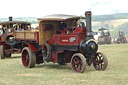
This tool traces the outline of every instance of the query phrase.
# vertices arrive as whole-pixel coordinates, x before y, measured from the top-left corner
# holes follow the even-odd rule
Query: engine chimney
[[[92,15],[91,11],[87,11],[85,12],[86,20],[86,25],[87,37],[86,39],[89,40],[87,39],[92,39],[92,35],[91,22],[91,15]]]
[[[12,16],[10,16],[9,19],[9,21],[12,21]]]

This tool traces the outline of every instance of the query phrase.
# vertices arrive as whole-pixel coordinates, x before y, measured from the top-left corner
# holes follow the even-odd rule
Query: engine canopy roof
[[[73,15],[59,14],[52,14],[54,15],[49,15],[39,18],[38,19],[38,20],[45,21],[63,21],[68,20],[81,19],[85,19],[85,17],[84,17]]]

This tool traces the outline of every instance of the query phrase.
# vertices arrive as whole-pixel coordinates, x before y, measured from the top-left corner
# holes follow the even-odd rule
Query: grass
[[[128,44],[111,44],[109,45],[99,45],[99,51],[103,52],[107,56],[108,60],[108,66],[106,70],[102,71],[97,71],[92,67],[94,66],[87,66],[86,69],[84,73],[74,73],[71,69],[70,65],[68,64],[64,66],[60,66],[57,64],[50,63],[45,65],[41,64],[40,65],[36,65],[35,68],[30,68],[32,69],[26,68],[24,68],[21,62],[21,60],[20,55],[12,55],[12,58],[7,58],[3,60],[0,60],[0,85],[128,85]]]

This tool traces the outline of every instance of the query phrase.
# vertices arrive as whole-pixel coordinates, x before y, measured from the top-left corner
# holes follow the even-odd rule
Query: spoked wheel
[[[107,58],[103,53],[99,52],[97,52],[95,56],[95,61],[94,59],[93,65],[96,70],[105,70],[108,64],[108,62]]]
[[[74,72],[76,72],[80,73],[84,72],[84,71],[86,68],[86,60],[84,56],[80,53],[76,53],[72,56],[71,60],[70,64],[71,62],[71,67]]]
[[[45,41],[46,48],[44,49],[43,50],[42,54],[45,61],[48,62],[50,61],[51,57],[51,46],[46,42]]]
[[[36,60],[36,55],[33,51],[32,53],[29,47],[25,47],[24,49],[23,47],[22,54],[22,62],[25,68],[26,67],[31,68],[35,66]]]
[[[4,48],[2,44],[0,47],[0,59],[5,59],[4,50]]]

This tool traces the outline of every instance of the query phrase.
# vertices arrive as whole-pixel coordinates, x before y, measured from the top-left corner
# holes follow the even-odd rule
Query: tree
[[[126,35],[128,36],[127,33],[128,35],[128,22],[127,22],[123,24],[122,24],[117,27],[117,29],[123,31],[125,34]]]
[[[102,27],[109,28],[109,25],[108,24],[104,24],[104,26]]]

